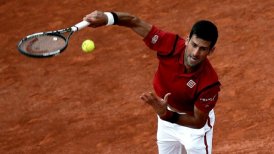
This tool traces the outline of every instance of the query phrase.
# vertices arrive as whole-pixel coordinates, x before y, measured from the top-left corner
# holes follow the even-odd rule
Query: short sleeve
[[[195,103],[195,106],[199,109],[204,112],[208,112],[214,108],[218,99],[218,94],[220,90],[219,84],[215,86],[205,90],[202,92],[200,94],[197,99]]]
[[[172,33],[166,32],[163,31],[159,29],[154,26],[153,26],[149,33],[148,34],[144,39],[145,44],[151,49],[159,52],[157,53],[163,55],[168,55],[173,50],[174,46],[175,42],[176,44],[176,39],[177,35]]]

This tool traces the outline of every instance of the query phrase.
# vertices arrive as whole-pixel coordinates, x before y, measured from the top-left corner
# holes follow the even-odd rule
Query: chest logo
[[[193,80],[189,80],[187,84],[187,85],[189,88],[193,88],[196,84]]]
[[[151,40],[151,43],[154,44],[158,41],[159,36],[158,35],[154,35]]]

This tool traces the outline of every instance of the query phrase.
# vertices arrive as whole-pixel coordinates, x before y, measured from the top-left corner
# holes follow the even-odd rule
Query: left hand
[[[150,105],[160,117],[165,115],[167,111],[167,104],[168,96],[172,94],[171,93],[167,93],[164,97],[164,99],[161,98],[155,95],[155,94],[151,92],[147,93],[149,94],[145,93],[141,95],[141,99],[146,103]]]

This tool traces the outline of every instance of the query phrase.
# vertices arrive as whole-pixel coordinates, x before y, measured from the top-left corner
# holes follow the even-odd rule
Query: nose
[[[198,57],[200,53],[200,48],[198,47],[194,49],[192,54],[194,57]]]

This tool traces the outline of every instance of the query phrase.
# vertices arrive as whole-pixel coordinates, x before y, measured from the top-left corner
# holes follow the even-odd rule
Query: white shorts
[[[212,150],[213,127],[215,121],[215,117],[214,110],[209,111],[209,118],[207,122],[203,128],[199,129],[194,129],[175,124],[162,120],[158,117],[158,122],[157,141],[159,154],[211,154]]]

